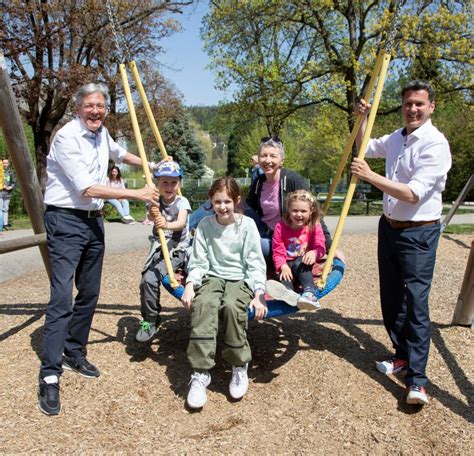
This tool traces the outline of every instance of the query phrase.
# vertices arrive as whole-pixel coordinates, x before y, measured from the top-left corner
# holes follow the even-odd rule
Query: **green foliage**
[[[187,115],[183,114],[172,119],[165,123],[161,132],[162,138],[166,146],[168,154],[172,156],[180,165],[187,176],[197,178],[201,176],[204,170],[204,166],[206,158],[205,152],[197,140]],[[159,150],[155,152],[154,160],[160,160]]]
[[[218,106],[190,106],[185,108],[192,118],[199,124],[201,129],[212,133],[216,133],[216,120],[219,115],[220,110]]]
[[[196,120],[194,120],[191,116],[190,121],[190,126],[194,132],[196,139],[200,145],[204,152],[206,157],[206,163],[208,166],[211,162],[212,164],[213,144],[209,132],[204,130]]]
[[[266,128],[261,126],[256,126],[247,133],[242,136],[236,147],[236,153],[234,159],[234,174],[242,176],[246,175],[245,170],[248,169],[250,176],[251,160],[252,155],[258,154],[262,137],[268,136]],[[283,130],[280,136],[284,145],[285,151],[285,155],[284,166],[296,171],[301,171],[303,167],[296,140],[290,129]]]
[[[3,135],[0,130],[0,159],[5,158],[7,158],[9,155],[5,139]]]
[[[462,98],[458,95],[454,95],[448,99],[442,99],[438,101],[433,121],[440,130],[444,133],[448,140],[450,145],[453,162],[452,167],[448,175],[448,179],[443,198],[449,202],[455,200],[469,179],[474,170],[474,155],[473,151],[474,137],[474,108],[464,104]],[[467,196],[466,200],[470,201],[474,200],[474,188],[470,192]]]
[[[33,133],[31,127],[25,123],[23,123],[23,127],[27,141],[30,154],[34,165],[36,164],[36,160],[35,153]],[[0,158],[11,158],[11,155],[8,149],[5,138],[2,131],[0,129]]]
[[[293,142],[295,149],[295,154],[298,158],[298,166],[302,173],[312,181],[320,183],[328,182],[335,172],[340,161],[348,134],[348,130],[345,116],[338,109],[326,104],[317,107],[307,108],[303,110],[291,119],[289,123],[292,133]]]
[[[205,17],[202,33],[206,47],[218,76],[218,86],[225,89],[233,85],[238,87],[234,109],[241,117],[256,118],[272,133],[281,133],[289,117],[306,106],[329,103],[341,110],[347,115],[348,126],[352,126],[351,112],[355,100],[367,83],[382,43],[397,22],[394,12],[394,5],[402,3],[389,0],[335,2],[327,0],[267,0],[257,1],[220,0],[211,2],[210,13]],[[450,0],[433,0],[420,2],[404,2],[400,12],[400,30],[392,40],[392,66],[397,70],[389,73],[388,83],[408,77],[409,70],[418,59],[430,79],[439,78],[440,86],[446,91],[472,86],[472,74],[469,62],[472,57],[470,8],[467,2]],[[432,68],[427,64],[434,60],[440,61]]]

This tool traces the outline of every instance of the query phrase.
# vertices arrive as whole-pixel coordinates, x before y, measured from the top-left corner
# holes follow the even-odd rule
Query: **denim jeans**
[[[0,190],[0,231],[2,231],[4,226],[8,225],[9,206],[11,199],[11,193],[7,196],[2,196]]]
[[[128,200],[124,199],[120,200],[114,199],[110,199],[106,201],[108,202],[116,209],[120,216],[122,218],[130,215],[129,204]]]

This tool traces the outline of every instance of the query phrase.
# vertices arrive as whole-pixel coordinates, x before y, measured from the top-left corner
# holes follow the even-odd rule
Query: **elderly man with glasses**
[[[48,249],[51,263],[50,299],[46,311],[38,396],[40,410],[47,415],[59,415],[61,407],[59,393],[59,379],[64,369],[72,370],[84,377],[91,378],[99,377],[99,370],[86,359],[86,348],[92,321],[99,295],[104,251],[104,224],[101,210],[105,199],[122,198],[138,200],[154,204],[159,201],[158,191],[152,187],[135,190],[113,188],[106,185],[106,180],[109,160],[140,166],[142,160],[128,152],[114,141],[103,124],[107,113],[108,91],[104,85],[91,83],[81,87],[76,94],[75,99],[77,116],[58,131],[53,139],[47,161],[47,181],[44,199],[46,207],[45,222]],[[73,302],[73,282],[78,290]]]

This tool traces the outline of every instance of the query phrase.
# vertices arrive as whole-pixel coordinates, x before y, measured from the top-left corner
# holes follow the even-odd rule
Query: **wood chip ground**
[[[390,344],[382,323],[379,305],[376,254],[376,235],[346,235],[342,243],[348,265],[342,284],[322,301],[322,309],[312,313],[302,313],[261,323],[251,322],[248,331],[254,359],[249,370],[250,390],[241,402],[232,402],[227,392],[231,371],[218,355],[205,408],[198,413],[186,410],[185,401],[191,371],[186,361],[186,349],[190,327],[188,314],[176,300],[163,292],[163,323],[158,337],[150,344],[140,344],[134,340],[140,318],[138,286],[145,251],[106,255],[101,295],[90,336],[89,359],[101,369],[101,378],[92,381],[65,371],[61,381],[62,414],[54,418],[44,416],[37,409],[37,379],[45,308],[49,295],[48,281],[43,270],[1,284],[0,353],[0,454],[75,454],[404,454],[473,455],[473,333],[469,328],[451,326],[451,319],[464,274],[471,238],[466,235],[444,235],[441,240],[430,302],[433,333],[428,369],[430,404],[423,408],[407,406],[404,401],[402,376],[382,376],[374,368],[374,361],[390,355]]]

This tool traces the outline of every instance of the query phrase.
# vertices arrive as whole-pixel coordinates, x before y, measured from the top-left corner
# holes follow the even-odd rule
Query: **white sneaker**
[[[315,295],[311,292],[307,291],[309,292],[305,292],[298,298],[297,305],[300,310],[315,310],[320,308],[321,306]]]
[[[195,409],[203,407],[207,401],[207,397],[206,388],[210,385],[211,377],[209,373],[204,373],[194,372],[191,377],[190,384],[190,388],[187,397],[187,403],[189,407]]]
[[[135,219],[129,215],[125,215],[121,220],[123,223],[128,224],[133,224],[135,223]]]
[[[291,306],[296,307],[298,301],[299,295],[295,292],[287,288],[280,282],[273,280],[267,280],[266,283],[266,291],[273,299],[277,300],[281,300],[285,302]]]
[[[408,394],[406,400],[407,404],[418,405],[427,405],[429,401],[424,387],[417,385],[411,385],[408,389]]]
[[[236,366],[232,366],[232,377],[231,381],[229,385],[229,392],[232,398],[237,399],[241,399],[246,393],[248,389],[248,376],[247,374],[248,364],[244,364],[246,365],[240,367]]]

